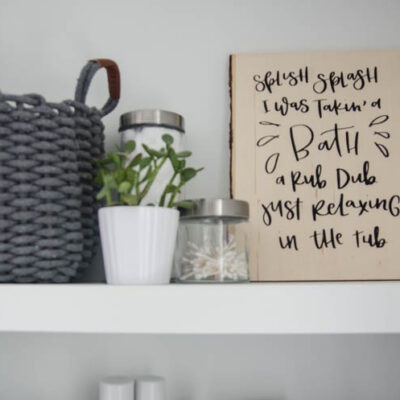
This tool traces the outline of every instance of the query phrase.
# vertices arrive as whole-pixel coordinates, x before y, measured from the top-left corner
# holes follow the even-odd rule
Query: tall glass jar
[[[193,200],[193,208],[181,211],[177,245],[175,256],[175,281],[182,283],[235,283],[248,281],[249,277],[246,225],[249,215],[248,202],[229,199]]]
[[[135,140],[137,145],[136,150],[131,157],[132,159],[137,153],[144,152],[141,144],[145,144],[157,150],[165,146],[165,144],[162,139],[163,134],[168,134],[172,136],[174,140],[173,148],[178,152],[182,151],[182,143],[185,130],[184,118],[180,115],[173,112],[155,109],[148,110],[138,110],[125,113],[120,118],[120,123],[121,143],[123,144],[131,140]],[[158,204],[163,191],[167,183],[174,173],[172,167],[169,162],[164,164],[160,171],[156,180],[148,193],[143,200],[143,204]]]

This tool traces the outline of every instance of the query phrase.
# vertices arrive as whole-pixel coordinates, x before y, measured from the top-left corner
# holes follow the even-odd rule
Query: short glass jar
[[[232,283],[245,282],[249,280],[248,256],[246,227],[249,215],[249,207],[247,202],[233,199],[188,200],[193,202],[193,208],[181,210],[181,215],[178,233],[177,248],[175,254],[175,281],[181,283]]]
[[[154,109],[136,110],[121,115],[120,122],[121,144],[124,144],[131,140],[135,140],[137,146],[135,152],[133,152],[129,161],[138,153],[145,153],[142,144],[145,144],[150,147],[157,150],[165,146],[162,137],[165,133],[173,137],[174,141],[173,147],[177,153],[183,150],[182,145],[185,129],[185,125],[184,118],[179,114],[169,111]],[[173,170],[170,162],[166,162],[159,172],[156,180],[143,200],[143,204],[158,204],[164,189],[173,174]]]

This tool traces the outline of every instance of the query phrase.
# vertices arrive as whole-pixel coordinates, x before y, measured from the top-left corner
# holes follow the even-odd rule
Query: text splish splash
[[[378,69],[376,66],[371,68],[369,67],[348,72],[342,71],[332,71],[328,74],[324,73],[317,73],[316,78],[311,83],[309,69],[307,66],[296,71],[268,71],[263,74],[258,74],[254,75],[253,79],[255,83],[255,90],[258,92],[268,91],[272,95],[274,88],[287,85],[293,87],[302,84],[312,84],[313,91],[317,94],[322,94],[328,92],[335,93],[338,88],[344,88],[351,87],[355,90],[362,90],[369,84],[374,83],[378,83]]]

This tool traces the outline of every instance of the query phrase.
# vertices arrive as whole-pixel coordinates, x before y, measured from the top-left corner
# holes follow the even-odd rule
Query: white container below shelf
[[[111,286],[103,284],[37,285],[0,285],[0,332],[65,332],[70,333],[203,334],[328,334],[351,333],[400,333],[400,282],[352,282],[348,283],[261,283],[216,285],[212,284],[144,286]]]

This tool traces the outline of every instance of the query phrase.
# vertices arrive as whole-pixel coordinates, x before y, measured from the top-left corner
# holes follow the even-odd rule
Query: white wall
[[[161,108],[181,112],[187,119],[187,146],[194,151],[193,164],[207,168],[187,190],[190,197],[226,197],[229,192],[228,130],[229,126],[228,57],[229,53],[332,49],[399,48],[400,1],[306,1],[185,1],[35,0],[0,0],[0,88],[3,92],[18,93],[39,92],[54,101],[72,97],[77,76],[86,60],[95,57],[113,58],[119,63],[122,76],[122,96],[119,108],[105,119],[108,148],[117,140],[118,115],[137,108]],[[214,399],[339,399],[398,399],[400,395],[398,372],[400,368],[399,337],[246,337],[113,337],[109,336],[17,335],[0,335],[0,398],[6,400],[71,400],[95,399],[95,381],[104,374],[118,372],[152,372],[169,375],[173,398]],[[100,106],[106,95],[103,74],[97,78],[88,103]]]
[[[119,115],[129,110],[143,108],[162,108],[182,113],[186,117],[188,146],[194,151],[193,164],[207,167],[188,190],[188,195],[194,197],[220,197],[229,195],[229,165],[228,142],[229,117],[228,74],[228,55],[239,52],[275,52],[295,50],[388,48],[400,47],[399,24],[400,1],[316,1],[308,0],[276,1],[204,1],[74,0],[0,0],[0,88],[3,92],[20,93],[40,92],[49,99],[59,101],[73,96],[75,80],[87,59],[99,57],[112,58],[119,63],[122,76],[122,96],[120,104],[114,113],[105,119],[109,147],[116,141]],[[106,97],[104,74],[96,80],[96,86],[88,99],[89,104],[101,106]]]
[[[399,368],[400,364],[400,336],[361,336],[357,335],[343,336],[202,336],[160,336],[102,335],[0,334],[0,399],[5,400],[97,400],[97,381],[108,374],[124,374],[131,375],[158,374],[167,378],[169,400],[386,400],[398,400],[400,396]]]

